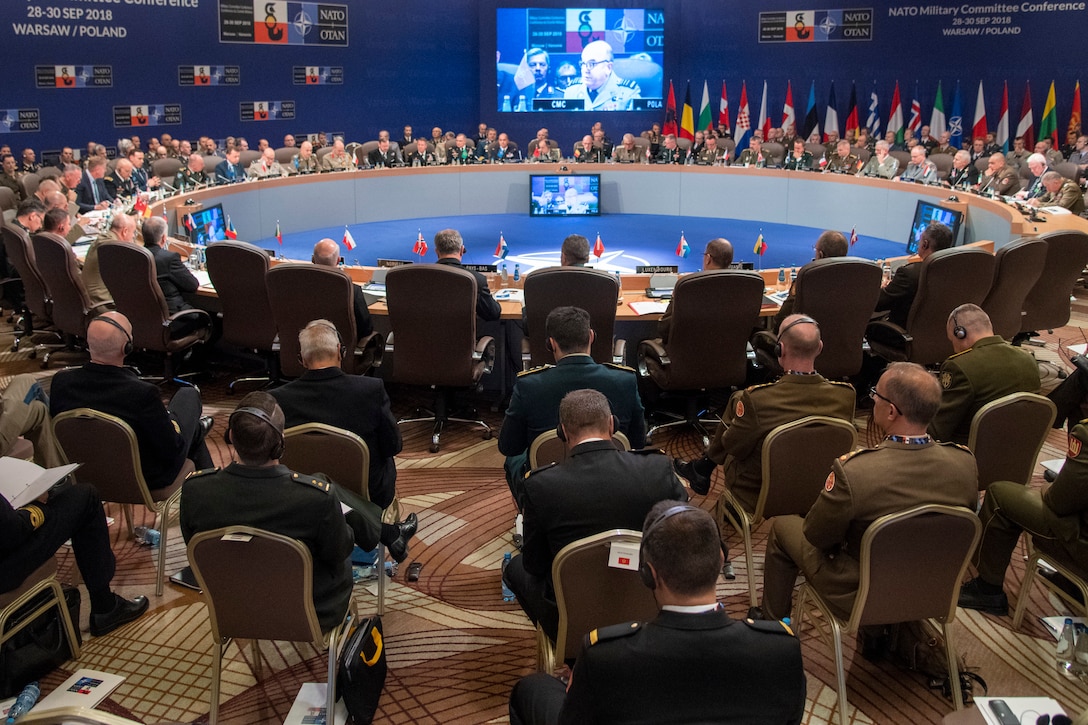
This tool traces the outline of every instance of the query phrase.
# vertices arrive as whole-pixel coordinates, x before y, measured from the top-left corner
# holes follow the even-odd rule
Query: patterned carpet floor
[[[499,578],[503,551],[513,551],[511,536],[515,512],[494,440],[482,440],[479,431],[459,425],[447,429],[440,453],[428,453],[429,428],[418,425],[404,427],[405,451],[398,459],[398,493],[402,512],[418,512],[421,523],[408,560],[424,564],[418,583],[406,583],[403,568],[389,582],[384,622],[389,674],[376,721],[384,723],[486,723],[507,721],[507,700],[512,685],[536,666],[534,634],[517,604],[502,601]],[[168,583],[162,597],[154,597],[155,551],[127,539],[119,508],[110,504],[107,513],[117,519],[110,530],[118,562],[115,584],[125,595],[146,594],[153,600],[149,615],[104,637],[89,638],[87,596],[83,608],[84,649],[78,662],[69,662],[42,682],[46,693],[80,666],[123,674],[127,679],[100,707],[148,723],[207,723],[212,644],[206,610],[198,593]],[[1059,612],[1040,587],[1034,588],[1022,632],[1011,631],[1011,619],[960,610],[954,628],[955,643],[969,665],[987,680],[991,695],[1051,695],[1074,714],[1088,708],[1085,685],[1057,672],[1052,642],[1037,618]],[[324,658],[307,645],[261,642],[262,678],[254,678],[251,647],[230,646],[225,662],[219,722],[252,725],[282,723],[302,683],[324,681]],[[952,707],[918,675],[887,663],[875,664],[855,655],[853,640],[845,642],[852,723],[937,723]],[[833,653],[808,628],[801,641],[809,689],[804,723],[829,722],[836,702]],[[1043,364],[1045,390],[1057,384],[1057,370],[1068,368],[1067,342],[1084,340],[1088,297],[1076,301],[1071,325],[1042,336],[1046,346],[1030,348]],[[226,393],[227,376],[223,372],[202,383],[206,411],[217,418],[209,443],[217,464],[230,462],[222,434],[237,397]],[[747,576],[739,535],[725,530],[736,568],[736,580],[719,580],[718,595],[732,616],[743,617],[748,607]],[[0,387],[15,373],[29,372],[48,377],[26,352],[10,353],[10,331],[0,331]],[[653,442],[672,456],[693,457],[702,445],[692,432],[661,434]],[[186,565],[185,549],[175,521],[165,533],[168,573]],[[404,415],[421,401],[413,391],[390,385],[396,414]],[[376,609],[376,583],[357,585],[354,598],[362,615]],[[1040,459],[1061,458],[1066,448],[1064,431],[1051,432]],[[1018,595],[1025,563],[1017,553],[1005,585],[1012,601]],[[755,578],[761,582],[767,525],[755,531]],[[79,581],[69,549],[59,552],[61,581]],[[723,484],[720,468],[708,497],[694,496],[694,503],[712,511]],[[502,418],[481,402],[479,411],[497,432]],[[151,515],[137,509],[136,522],[151,525]],[[270,603],[253,602],[254,617]],[[1032,483],[1042,485],[1041,468]]]

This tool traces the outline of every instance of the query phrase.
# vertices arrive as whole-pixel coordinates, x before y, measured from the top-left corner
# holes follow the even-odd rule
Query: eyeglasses
[[[869,391],[870,398],[875,399],[879,398],[883,400],[894,407],[898,410],[898,406],[892,400],[878,392],[876,386],[872,386]]]
[[[611,62],[607,60],[601,60],[599,61],[592,60],[588,61],[581,61],[580,66],[584,69],[592,70],[599,65]]]

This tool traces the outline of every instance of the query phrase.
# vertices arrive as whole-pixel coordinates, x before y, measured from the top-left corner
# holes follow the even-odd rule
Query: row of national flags
[[[787,82],[781,120],[775,124],[768,112],[768,84],[764,80],[757,118],[753,121],[746,82],[742,82],[737,115],[731,118],[726,83],[723,79],[716,115],[712,108],[708,83],[704,81],[697,115],[692,101],[690,80],[687,85],[678,123],[676,93],[670,80],[662,133],[693,140],[695,131],[722,126],[731,133],[739,148],[745,148],[754,130],[762,130],[765,139],[772,126],[795,129],[797,134],[807,140],[816,132],[825,143],[831,130],[845,137],[864,127],[877,139],[889,131],[894,131],[898,142],[902,142],[908,129],[917,137],[924,122],[922,104],[917,82],[908,107],[904,102],[905,96],[896,80],[886,116],[881,113],[881,101],[875,81],[867,99],[859,106],[856,84],[852,82],[844,127],[840,122],[834,82],[830,84],[821,127],[815,80],[810,86],[803,115],[799,115],[800,106],[795,106],[791,80]],[[1023,137],[1029,151],[1041,139],[1050,138],[1056,149],[1065,140],[1059,138],[1055,81],[1050,83],[1039,126],[1035,128],[1030,82],[1026,82],[1015,129],[1011,123],[1008,81],[1002,87],[999,113],[992,129],[997,144],[1008,152],[1015,138]],[[972,138],[986,135],[992,131],[987,115],[983,81],[979,82],[970,126],[964,115],[965,100],[958,81],[952,94],[950,111],[946,113],[944,88],[939,80],[929,117],[930,135],[937,139],[945,130],[951,133],[950,144],[957,148],[969,146]],[[1079,135],[1081,131],[1081,100],[1080,85],[1078,80],[1074,86],[1067,130]]]

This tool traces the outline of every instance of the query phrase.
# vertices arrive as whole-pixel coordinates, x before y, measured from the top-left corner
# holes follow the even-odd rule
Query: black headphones
[[[639,566],[638,573],[643,585],[652,590],[656,590],[656,582],[652,571],[646,560],[645,551],[645,542],[651,532],[668,518],[690,511],[697,511],[701,509],[689,504],[681,504],[668,508],[646,526],[642,533],[639,555]]]
[[[967,332],[966,328],[958,323],[955,313],[953,311],[952,320],[954,325],[953,330],[953,336],[957,339],[964,340],[967,336]]]
[[[316,326],[331,329],[336,335],[340,359],[343,359],[347,353],[347,349],[343,344],[341,335],[335,326],[323,320],[315,320],[307,325],[305,329]],[[305,367],[300,350],[297,361]]]
[[[241,414],[246,414],[253,415],[267,424],[274,430],[277,435],[277,442],[269,453],[269,459],[278,459],[282,457],[285,449],[285,441],[283,432],[273,421],[270,415],[260,408],[248,406],[238,408],[232,412],[228,420],[228,426],[224,436],[224,440],[228,445],[232,445],[231,436],[231,430],[235,417]]]
[[[777,341],[774,346],[772,352],[775,358],[780,358],[783,353],[783,349],[781,341],[787,331],[795,326],[801,324],[811,324],[819,328],[818,322],[812,318],[807,316],[802,316],[792,322],[784,328],[780,329],[777,337]]]
[[[112,318],[102,315],[92,318],[91,322],[99,321],[104,322],[114,327],[122,332],[126,338],[126,343],[123,349],[123,354],[126,356],[130,355],[134,350],[133,340],[130,334],[125,328]]]
[[[567,440],[562,424],[558,423],[556,427],[556,433],[559,440],[566,442]],[[613,414],[611,417],[613,433],[614,432],[619,430],[619,418]]]

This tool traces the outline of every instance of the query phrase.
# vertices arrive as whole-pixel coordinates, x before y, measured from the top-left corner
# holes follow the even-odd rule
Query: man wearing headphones
[[[503,578],[531,620],[539,624],[553,641],[557,636],[558,613],[551,581],[551,568],[554,557],[568,543],[613,528],[640,529],[646,513],[659,500],[687,501],[688,494],[672,470],[669,459],[657,451],[631,452],[616,450],[610,439],[615,429],[615,420],[607,398],[597,390],[579,389],[565,395],[559,406],[559,431],[568,448],[568,458],[562,463],[535,470],[525,480],[521,503],[524,516],[524,543],[521,554],[513,558],[504,571]]]
[[[548,345],[556,360],[555,366],[543,366],[520,373],[513,389],[498,441],[499,451],[507,456],[505,465],[507,480],[518,506],[524,491],[524,477],[528,470],[528,449],[536,437],[555,428],[559,420],[560,402],[567,393],[581,389],[593,389],[602,393],[611,407],[611,412],[617,419],[616,428],[627,436],[634,449],[645,446],[645,428],[644,411],[637,385],[637,377],[632,369],[619,365],[597,363],[590,354],[594,334],[590,326],[590,316],[584,309],[573,307],[558,307],[550,312],[545,323]]]
[[[774,353],[785,373],[776,382],[753,386],[733,394],[728,404],[726,416],[718,426],[703,457],[693,461],[675,463],[679,475],[688,480],[693,491],[701,495],[709,493],[711,475],[716,466],[725,465],[725,487],[750,510],[755,506],[762,483],[762,447],[764,438],[776,427],[811,415],[822,415],[853,421],[855,390],[847,383],[828,381],[815,371],[814,362],[822,349],[819,326],[812,318],[802,315],[793,315],[783,320]]]
[[[881,313],[886,312],[889,321],[900,326],[905,326],[912,304],[917,292],[923,261],[935,252],[950,248],[954,244],[955,240],[949,227],[938,222],[931,222],[922,232],[917,253],[921,260],[906,264],[898,268],[891,280],[886,282],[881,291],[874,312]]]
[[[202,407],[199,390],[194,387],[180,387],[167,407],[163,405],[158,387],[140,379],[136,371],[125,366],[125,357],[132,352],[132,329],[129,320],[119,312],[111,311],[92,319],[87,328],[87,344],[91,361],[82,367],[59,371],[54,377],[50,391],[50,413],[54,417],[65,411],[85,407],[118,417],[130,425],[136,435],[144,477],[150,489],[163,488],[173,484],[186,458],[191,459],[198,470],[213,466],[204,438],[214,422],[211,417],[201,417]]]
[[[1037,393],[1041,386],[1038,364],[1030,354],[1007,343],[1002,337],[995,335],[988,314],[977,305],[968,303],[954,309],[947,320],[947,334],[955,352],[942,363],[938,379],[943,389],[940,408],[929,427],[929,433],[938,440],[967,445],[973,417],[984,405],[1006,395],[1019,392]]]
[[[380,508],[319,475],[298,474],[278,462],[284,451],[284,414],[270,394],[260,391],[247,394],[229,418],[227,439],[237,459],[225,468],[198,472],[185,481],[180,502],[180,527],[186,541],[199,532],[235,525],[251,526],[302,540],[313,556],[313,596],[316,612],[324,632],[340,622],[347,608],[353,584],[350,557],[354,543],[369,551],[380,542],[387,544],[391,555],[399,562],[407,557],[407,544],[418,524],[414,513],[404,523],[382,524]],[[345,514],[341,502],[349,508]]]
[[[749,613],[753,618],[780,619],[790,616],[793,591],[798,573],[802,573],[838,616],[848,616],[857,593],[862,538],[869,525],[879,517],[929,503],[974,508],[977,502],[977,468],[972,453],[962,445],[936,442],[925,432],[940,404],[941,389],[935,378],[918,364],[901,362],[889,365],[870,393],[874,401],[872,423],[883,439],[877,447],[859,450],[835,460],[822,491],[806,516],[781,516],[774,519],[765,559],[762,610]]]
[[[806,683],[799,643],[783,623],[753,620],[733,621],[717,601],[715,589],[723,558],[717,528],[711,515],[693,506],[663,500],[651,509],[644,521],[639,572],[661,609],[656,618],[646,623],[632,622],[606,627],[590,632],[566,687],[549,673],[536,673],[522,679],[511,692],[510,719],[514,725],[619,722],[755,722],[778,725],[800,723],[804,714]]]
[[[311,321],[299,334],[300,356],[306,371],[299,379],[270,391],[285,413],[287,427],[313,422],[322,423],[354,432],[366,443],[370,453],[369,486],[370,500],[384,510],[391,504],[395,496],[396,468],[394,458],[402,449],[402,439],[381,378],[345,374],[341,368],[341,360],[346,351],[334,326],[328,320]]]

